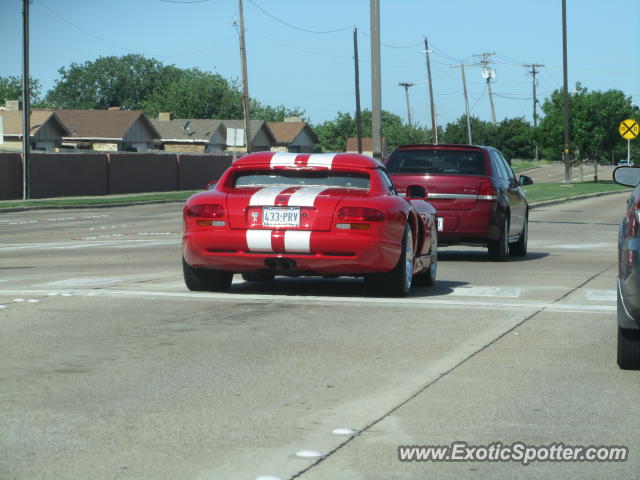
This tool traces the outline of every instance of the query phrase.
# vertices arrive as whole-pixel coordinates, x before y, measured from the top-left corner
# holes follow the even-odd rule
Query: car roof
[[[395,150],[406,149],[417,149],[424,148],[448,150],[487,150],[494,147],[492,147],[481,145],[457,144],[441,144],[426,143],[422,144],[405,144],[397,146]]]
[[[255,167],[259,166],[271,168],[297,169],[301,168],[310,169],[324,169],[336,167],[342,167],[363,168],[370,169],[383,167],[382,163],[370,157],[361,154],[353,153],[322,153],[316,154],[284,152],[257,152],[248,154],[236,160],[232,165],[234,167],[241,167],[250,166]]]

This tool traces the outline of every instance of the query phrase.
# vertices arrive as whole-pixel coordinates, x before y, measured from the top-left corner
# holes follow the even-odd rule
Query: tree
[[[470,116],[470,120],[472,135],[472,140],[475,145],[490,145],[495,146],[494,143],[497,127],[488,122],[483,121],[474,116]],[[442,143],[463,144],[467,144],[468,139],[466,115],[462,115],[456,122],[447,124],[442,139]]]
[[[229,82],[219,75],[208,72],[203,72],[195,68],[187,70],[181,70],[170,80],[166,86],[149,95],[147,99],[140,102],[140,107],[149,115],[155,117],[160,112],[172,112],[177,118],[226,119],[243,118],[242,101],[242,94],[236,81]]]
[[[22,77],[12,76],[4,77],[0,76],[0,106],[4,106],[7,100],[22,100],[22,91],[23,87],[22,82]],[[40,101],[39,97],[41,92],[41,86],[38,80],[30,77],[29,83],[30,93],[30,102],[31,106],[37,106]]]
[[[305,112],[297,107],[292,109],[281,105],[274,107],[262,104],[256,100],[252,100],[250,111],[250,115],[252,119],[257,119],[269,122],[283,122],[286,117],[303,117]]]
[[[499,123],[495,130],[492,145],[498,149],[509,159],[526,159],[534,157],[534,146],[532,134],[532,129],[528,122],[527,123],[524,118],[505,119]]]
[[[120,57],[101,57],[92,62],[88,61],[82,64],[72,63],[68,68],[62,67],[59,71],[61,77],[46,97],[46,101],[52,108],[83,109],[104,109],[115,106],[127,109],[139,109],[142,102],[155,92],[160,91],[182,74],[174,66],[166,67],[156,60],[147,59],[140,55],[131,54]]]
[[[618,129],[620,122],[626,118],[638,118],[638,108],[633,105],[631,98],[625,96],[620,90],[610,90],[605,92],[595,91],[590,92],[584,87],[578,83],[574,92],[569,95],[570,121],[570,150],[574,158],[574,162],[584,159],[599,160],[610,157],[613,152],[618,152],[626,148],[626,142],[619,136]],[[563,96],[561,90],[557,90],[542,104],[542,110],[545,115],[535,133],[536,138],[542,147],[544,155],[550,158],[560,158],[564,142],[563,135]]]

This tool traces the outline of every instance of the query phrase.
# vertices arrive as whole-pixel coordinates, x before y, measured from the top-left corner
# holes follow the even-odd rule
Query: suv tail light
[[[342,207],[338,212],[337,216],[340,221],[353,222],[375,222],[384,221],[385,216],[384,212],[374,209],[366,207]]]
[[[485,178],[482,182],[479,189],[478,196],[478,200],[497,200],[497,192],[492,182],[489,178]]]

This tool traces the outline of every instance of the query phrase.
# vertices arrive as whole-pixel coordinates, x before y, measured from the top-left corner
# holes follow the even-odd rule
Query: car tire
[[[618,365],[621,369],[636,370],[640,369],[640,330],[623,329],[618,327],[617,360]]]
[[[523,257],[527,254],[528,232],[528,216],[525,216],[525,219],[522,232],[518,241],[514,243],[509,245],[509,252],[511,256],[519,257]]]
[[[496,261],[506,261],[509,253],[508,233],[509,231],[509,222],[506,217],[502,225],[500,236],[497,240],[490,240],[488,243],[488,254],[491,260]]]
[[[265,283],[273,281],[275,277],[275,272],[268,270],[261,270],[257,271],[249,272],[242,273],[242,277],[245,281],[256,282],[261,282]]]
[[[183,272],[185,284],[190,291],[203,291],[220,292],[227,291],[230,287],[233,276],[232,272],[221,271],[212,269],[200,269],[189,266],[183,257]]]
[[[423,272],[414,276],[413,282],[415,285],[431,287],[435,284],[437,273],[437,257],[438,253],[437,232],[437,228],[433,226],[431,234],[431,243],[429,252],[431,259],[430,265],[426,272]]]
[[[400,255],[397,264],[391,271],[383,273],[378,273],[365,275],[365,286],[368,292],[375,295],[401,297],[407,295],[411,288],[413,277],[413,264],[414,258],[413,239],[410,226],[407,223],[403,236]]]

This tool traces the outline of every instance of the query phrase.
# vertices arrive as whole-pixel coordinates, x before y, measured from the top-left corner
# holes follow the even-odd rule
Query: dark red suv
[[[396,147],[385,162],[387,170],[398,192],[402,194],[409,185],[421,185],[426,189],[429,202],[437,209],[438,223],[438,243],[443,246],[452,245],[486,246],[492,260],[503,261],[509,256],[525,256],[527,251],[528,225],[528,205],[521,186],[533,183],[532,179],[524,175],[516,178],[509,163],[497,149],[487,146],[439,144],[413,144]]]

